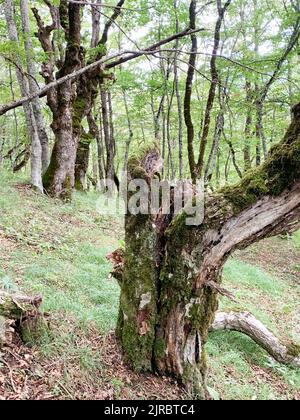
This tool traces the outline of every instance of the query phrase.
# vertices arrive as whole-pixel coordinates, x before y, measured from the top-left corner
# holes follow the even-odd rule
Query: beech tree
[[[42,150],[41,141],[48,147],[48,144],[44,129],[43,119],[39,107],[38,99],[37,97],[33,103],[24,103],[24,110],[28,132],[30,136],[31,144],[31,181],[32,185],[42,192],[43,191],[42,178]],[[17,28],[15,20],[13,0],[6,0],[5,5],[5,14],[9,37],[10,41],[20,48],[20,42]],[[21,58],[17,57],[16,75],[22,96],[27,96],[29,93],[29,85],[23,74],[23,66]],[[23,28],[26,33],[29,29],[27,14],[26,3],[21,3],[22,7],[22,18]],[[27,61],[29,74],[33,77],[35,77],[35,70],[30,55],[30,51],[27,50]],[[25,41],[27,42],[26,46],[29,47],[30,41]],[[30,86],[32,86],[32,80],[31,78]]]
[[[170,214],[165,216],[137,215],[127,214],[125,226],[125,253],[118,251],[110,257],[115,263],[114,275],[119,281],[121,289],[120,309],[117,333],[127,358],[137,371],[154,371],[172,376],[183,382],[189,390],[200,397],[205,397],[205,381],[207,365],[205,353],[205,345],[218,308],[218,294],[226,293],[221,285],[223,267],[229,256],[237,249],[243,249],[264,238],[298,230],[300,222],[300,103],[293,108],[293,119],[281,143],[273,147],[265,163],[245,176],[238,184],[221,189],[216,193],[207,195],[205,199],[205,220],[200,226],[186,226],[187,212],[175,217]],[[148,183],[161,167],[160,152],[153,149],[130,162],[130,178],[143,177]],[[286,361],[299,360],[299,348],[291,344],[286,347]]]

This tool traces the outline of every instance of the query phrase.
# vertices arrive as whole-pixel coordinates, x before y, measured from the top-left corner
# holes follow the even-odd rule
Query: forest
[[[257,400],[300,400],[300,0],[0,0],[0,400],[61,400],[146,401]],[[117,414],[131,413],[118,408]],[[197,414],[192,405],[189,414]]]

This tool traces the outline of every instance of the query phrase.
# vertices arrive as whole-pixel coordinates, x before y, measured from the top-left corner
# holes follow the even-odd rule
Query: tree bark
[[[32,105],[29,103],[25,103],[23,107],[25,115],[27,127],[31,142],[31,184],[40,191],[43,192],[42,177],[41,145],[38,134],[37,125],[33,111]],[[18,33],[14,18],[14,6],[12,0],[5,0],[5,14],[9,37],[10,41],[14,43],[19,48],[20,46]],[[16,74],[18,82],[22,95],[23,96],[28,96],[29,92],[29,86],[22,72],[22,62],[19,56],[17,56],[17,63]]]
[[[233,251],[246,248],[251,244],[265,238],[285,232],[292,232],[300,227],[300,103],[293,110],[293,120],[282,142],[273,148],[268,159],[264,165],[247,174],[237,185],[225,188],[214,194],[205,196],[206,207],[204,222],[197,226],[187,226],[186,220],[188,216],[186,211],[174,218],[172,214],[166,215],[136,215],[128,214],[126,218],[126,246],[124,259],[118,262],[118,276],[121,287],[120,309],[117,333],[127,358],[136,370],[153,371],[172,376],[184,383],[189,390],[201,398],[205,398],[206,363],[205,344],[218,307],[222,269],[226,261]],[[130,177],[135,178],[143,178],[148,182],[157,173],[161,163],[157,150],[153,150],[130,162]]]
[[[36,79],[36,73],[37,75],[35,64],[33,57],[33,47],[31,39],[30,21],[29,14],[29,9],[28,0],[20,0],[20,6],[22,22],[22,27],[24,38],[24,42],[26,54],[27,67],[27,71],[29,76],[28,81],[30,93],[36,93],[39,88]],[[46,131],[44,119],[39,98],[35,98],[32,104],[33,113],[35,118],[37,129],[38,134],[41,146],[42,174],[44,174],[48,168],[50,159],[49,150],[49,143],[48,136]]]
[[[195,68],[197,57],[196,52],[197,54],[198,45],[196,33],[191,36],[192,46],[189,61],[189,68],[188,66],[184,102],[184,118],[187,130],[187,135],[188,157],[191,176],[194,182],[197,178],[196,164],[194,149],[194,143],[195,131],[191,111],[191,102],[192,96],[193,82],[195,74]],[[195,0],[191,0],[190,8],[189,12],[190,20],[190,28],[195,30],[196,26],[196,9],[197,3]]]
[[[231,0],[227,0],[223,7],[221,0],[217,0],[218,14],[218,18],[215,30],[214,40],[214,44],[210,66],[211,66],[211,80],[212,80],[208,96],[204,120],[203,132],[201,137],[199,158],[197,166],[197,177],[201,179],[205,165],[205,155],[210,127],[211,118],[211,114],[214,104],[216,94],[216,90],[219,82],[219,75],[217,67],[217,56],[220,44],[221,38],[221,28],[224,18],[226,11],[231,4]]]
[[[247,112],[245,125],[245,129],[244,152],[244,172],[246,172],[251,169],[251,142],[252,130],[251,132],[252,124],[252,112],[253,102],[251,84],[252,83],[247,80],[246,81],[246,100]]]
[[[115,174],[114,161],[115,152],[113,139],[111,137],[111,129],[109,111],[108,96],[106,88],[103,84],[100,87],[101,96],[102,112],[102,120],[104,137],[106,149],[106,178],[112,181],[114,181]]]
[[[45,188],[50,195],[67,201],[71,199],[72,192],[75,182],[75,166],[77,147],[78,146],[73,128],[73,104],[75,96],[71,80],[69,80],[58,86],[56,92],[56,107],[53,114],[53,119],[52,128],[55,135],[55,144],[53,149],[49,167],[43,178]],[[81,65],[81,50],[80,46],[81,42],[81,6],[63,1],[60,6],[65,6],[66,15],[61,15],[61,21],[64,25],[68,24],[68,28],[66,28],[67,46],[65,60],[62,67],[58,73],[58,78],[63,77],[77,70]]]
[[[266,350],[274,359],[280,363],[289,364],[298,368],[300,367],[300,346],[291,343],[285,343],[277,338],[273,333],[251,314],[247,312],[242,313],[234,312],[227,313],[223,312],[217,313],[214,321],[209,331],[230,330],[240,332],[247,335],[260,346]]]
[[[174,63],[174,81],[176,97],[177,101],[178,119],[178,132],[179,162],[179,179],[183,179],[183,121],[182,102],[179,83],[179,79],[177,59],[179,54],[175,52]],[[177,12],[178,6],[178,1],[174,0],[174,6],[176,17],[176,32],[180,31],[179,30],[179,25],[178,10]],[[175,49],[178,50],[179,46],[179,42],[177,39],[176,42]]]
[[[19,294],[11,294],[1,291],[0,292],[0,346],[11,344],[12,338],[16,331],[20,332],[21,337],[25,343],[32,344],[40,339],[43,331],[48,326],[39,309],[42,302],[41,296],[31,297]]]
[[[128,104],[126,93],[125,89],[124,91],[123,89],[123,98],[125,109],[127,119],[128,131],[128,140],[126,141],[125,152],[124,163],[123,170],[124,172],[127,170],[129,157],[130,146],[132,142],[133,138],[133,133],[131,121]]]

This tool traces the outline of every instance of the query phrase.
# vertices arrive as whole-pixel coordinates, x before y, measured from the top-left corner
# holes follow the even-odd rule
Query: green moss
[[[24,343],[30,346],[39,345],[43,343],[51,341],[51,336],[49,326],[47,322],[42,315],[34,318],[29,318],[22,322],[20,326],[21,337]]]
[[[156,360],[162,359],[165,355],[166,349],[166,343],[164,339],[162,338],[157,338],[155,342],[154,352]]]
[[[126,238],[125,261],[123,281],[121,287],[120,311],[117,330],[117,333],[127,358],[136,371],[152,371],[152,366],[153,348],[155,339],[155,335],[157,312],[157,286],[158,280],[157,251],[156,246],[157,242],[156,232],[152,227],[152,217],[146,216],[126,216]],[[144,294],[151,294],[150,302],[141,309],[140,306]],[[143,255],[142,259],[138,258],[138,255]]]
[[[84,116],[86,108],[87,108],[87,99],[79,95],[76,99],[73,108],[73,117],[72,122],[73,120],[73,130],[77,130],[81,132],[82,126],[82,120]]]
[[[288,350],[287,354],[292,357],[295,358],[300,356],[300,345],[293,343],[288,345]]]
[[[242,181],[235,186],[227,187],[220,191],[224,198],[233,204],[234,213],[238,213],[254,203],[259,199],[266,195],[274,196],[275,197],[281,194],[284,190],[291,188],[296,182],[300,180],[300,127],[299,118],[295,118],[290,126],[284,139],[280,144],[274,146],[271,150],[267,161],[260,167],[248,172]]]
[[[147,175],[145,170],[142,165],[144,160],[149,153],[153,152],[160,153],[158,144],[154,142],[153,143],[147,144],[143,146],[137,151],[131,154],[129,158],[128,165],[128,170],[132,177],[144,179]]]

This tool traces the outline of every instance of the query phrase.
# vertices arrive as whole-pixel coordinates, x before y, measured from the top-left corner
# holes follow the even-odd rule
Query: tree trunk
[[[247,79],[246,84],[246,99],[247,113],[245,127],[244,153],[244,171],[246,172],[251,169],[251,139],[252,133],[251,129],[252,123],[252,103],[253,103],[251,87],[251,83]]]
[[[237,185],[220,190],[218,194],[208,195],[205,200],[206,206],[204,222],[196,226],[187,226],[187,212],[175,217],[171,215],[136,215],[128,214],[126,218],[126,246],[124,259],[118,259],[118,277],[121,287],[120,311],[117,332],[126,356],[136,370],[153,371],[172,376],[185,384],[189,391],[201,398],[205,397],[206,364],[205,344],[218,307],[218,294],[222,292],[220,285],[223,266],[233,251],[246,248],[251,244],[264,238],[298,229],[300,224],[300,104],[294,108],[294,118],[282,142],[273,148],[268,159],[264,165],[249,173]],[[148,183],[161,167],[159,153],[153,149],[138,160],[134,160],[129,163],[131,178],[144,178]]]
[[[184,118],[187,130],[187,140],[188,154],[189,166],[192,179],[196,182],[197,176],[194,148],[195,129],[194,126],[191,111],[191,105],[193,86],[197,56],[198,44],[197,37],[195,34],[191,36],[192,44],[190,57],[189,60],[189,68],[188,66],[184,102]],[[190,18],[190,28],[195,30],[196,26],[196,7],[197,5],[195,0],[192,0],[190,6],[189,14]]]
[[[210,66],[211,68],[211,83],[209,91],[205,113],[204,122],[200,145],[200,149],[199,158],[197,166],[197,177],[202,178],[205,165],[205,155],[208,139],[210,127],[211,119],[211,115],[213,108],[216,94],[216,90],[219,82],[219,73],[217,67],[217,56],[219,49],[221,38],[221,29],[226,11],[231,4],[231,0],[227,0],[223,7],[221,0],[217,0],[218,14],[218,18],[215,29],[214,40],[214,44]]]
[[[55,144],[53,149],[49,167],[43,178],[45,188],[50,195],[65,200],[70,200],[75,182],[75,166],[77,147],[77,138],[73,130],[73,104],[75,97],[74,87],[70,80],[57,87],[56,95],[57,97],[57,105],[55,110],[53,110],[53,119],[52,128],[55,135]],[[81,31],[81,6],[77,4],[70,4],[66,7],[68,11],[66,21],[69,26],[67,29],[67,47],[65,61],[57,76],[59,78],[63,77],[71,73],[80,67],[82,60],[80,56],[81,52],[80,46],[81,40],[80,29]]]
[[[11,344],[12,338],[16,331],[20,333],[21,337],[25,343],[32,344],[36,343],[47,328],[47,324],[39,309],[42,302],[41,296],[31,297],[19,294],[11,294],[1,291],[0,292],[0,349],[3,345],[7,345]]]
[[[178,67],[177,60],[179,53],[175,53],[174,62],[174,81],[176,97],[177,101],[178,119],[178,132],[179,162],[179,179],[183,179],[183,123],[182,102],[180,90],[179,81]],[[179,32],[179,28],[178,5],[178,0],[174,0],[174,6],[176,18],[176,32]],[[175,49],[178,50],[179,48],[179,41],[177,40],[175,45]]]
[[[112,138],[113,133],[112,126],[112,118],[110,115],[110,107],[108,94],[105,86],[101,84],[100,88],[102,109],[102,121],[104,137],[106,149],[106,178],[111,181],[115,183],[115,168],[114,164],[115,152],[115,142],[113,136]]]
[[[22,21],[22,25],[26,55],[27,67],[27,71],[29,76],[28,81],[29,85],[30,93],[33,94],[37,92],[39,88],[36,81],[36,70],[35,63],[33,57],[33,47],[31,39],[30,23],[29,12],[29,7],[28,0],[20,0],[20,5]],[[41,108],[40,100],[41,99],[37,98],[32,102],[32,106],[37,128],[37,130],[41,146],[42,172],[44,174],[48,168],[50,159],[49,150],[49,142],[48,137],[46,131],[44,119]]]
[[[126,114],[127,119],[128,131],[128,140],[126,141],[125,152],[124,162],[123,171],[125,172],[127,169],[129,157],[130,146],[133,139],[133,133],[131,121],[128,104],[126,93],[125,89],[124,91],[123,89],[123,97]]]
[[[80,141],[78,145],[76,157],[75,172],[75,189],[79,191],[87,191],[87,174],[89,166],[90,148],[91,141],[93,140],[93,136],[88,133],[82,132],[80,137]]]
[[[33,111],[32,105],[26,102],[23,106],[29,135],[31,142],[31,184],[40,191],[43,192],[42,177],[41,146],[39,136],[38,137],[37,125]],[[5,5],[5,15],[8,29],[9,39],[19,47],[19,39],[16,25],[14,19],[14,8],[12,0],[6,0]],[[29,92],[28,84],[22,72],[22,62],[19,56],[17,56],[17,63],[16,74],[18,82],[22,95],[23,96],[27,96]]]
[[[89,128],[90,132],[95,139],[96,139],[97,145],[97,160],[99,177],[100,187],[101,191],[104,191],[105,187],[104,183],[105,177],[105,169],[104,152],[103,135],[102,131],[102,127],[100,124],[100,129],[98,126],[93,116],[92,112],[91,111],[87,118],[88,120]],[[100,118],[100,122],[101,124],[101,120]]]
[[[229,313],[221,312],[216,314],[216,316],[210,330],[213,331],[228,330],[240,332],[247,335],[260,346],[266,350],[274,359],[280,363],[289,364],[298,368],[300,367],[300,346],[290,342],[286,343],[278,339],[275,335],[250,313],[244,312],[245,313],[231,312]]]

